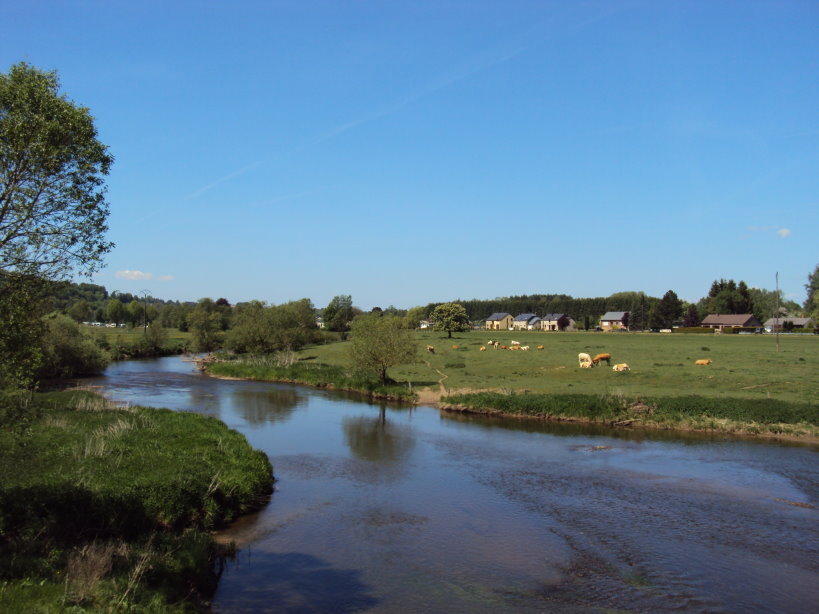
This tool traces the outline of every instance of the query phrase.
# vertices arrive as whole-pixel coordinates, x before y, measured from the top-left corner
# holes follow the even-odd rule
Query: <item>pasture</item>
[[[400,382],[411,382],[416,392],[426,387],[440,393],[442,384],[446,393],[486,391],[555,394],[587,394],[664,397],[696,395],[712,398],[772,399],[802,403],[814,403],[819,396],[819,336],[781,336],[779,353],[773,335],[724,335],[595,332],[557,333],[497,331],[473,331],[453,334],[451,340],[443,333],[420,331],[416,333],[419,350],[419,362],[390,368],[389,376]],[[346,366],[346,342],[306,348],[299,353],[303,360]],[[612,355],[612,364],[627,363],[631,371],[617,373],[604,363],[592,369],[579,369],[577,356],[582,352],[592,355],[607,352]],[[491,339],[508,346],[515,340],[531,348],[527,351],[493,350],[486,343]],[[707,366],[697,366],[694,361],[709,358],[714,362]],[[424,350],[428,344],[435,348],[434,355]]]

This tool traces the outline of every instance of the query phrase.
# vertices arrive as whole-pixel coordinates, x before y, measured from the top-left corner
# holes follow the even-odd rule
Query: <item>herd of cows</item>
[[[611,365],[611,353],[602,353],[596,354],[593,358],[589,353],[580,352],[578,356],[579,367],[588,369],[596,366],[600,363],[605,361],[616,372],[623,372],[630,371],[630,366],[626,363],[619,363]],[[480,346],[479,351],[483,352],[487,351],[487,347],[491,347],[495,350],[511,350],[526,351],[530,349],[530,345],[523,346],[517,341],[511,341],[509,346],[500,344],[498,340],[489,340],[486,345]],[[712,359],[699,359],[695,361],[695,365],[700,366],[706,366],[712,363]],[[435,348],[431,345],[426,345],[426,351],[433,354],[435,353]],[[545,345],[538,345],[536,350],[543,350]],[[459,349],[457,345],[453,344],[451,349]]]

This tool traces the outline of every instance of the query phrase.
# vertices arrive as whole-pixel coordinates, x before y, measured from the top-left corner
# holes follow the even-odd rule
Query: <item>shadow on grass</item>
[[[253,552],[251,564],[241,582],[235,587],[229,579],[239,565],[226,567],[214,604],[218,611],[241,613],[273,612],[288,614],[301,614],[327,612],[345,614],[363,611],[378,605],[379,600],[370,594],[371,588],[361,581],[359,570],[333,568],[328,562],[311,555],[299,553],[265,553]]]

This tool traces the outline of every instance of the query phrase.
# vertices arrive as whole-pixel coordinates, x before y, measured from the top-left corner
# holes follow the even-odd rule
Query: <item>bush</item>
[[[44,379],[55,378],[63,378],[94,374],[102,372],[110,362],[110,355],[97,344],[91,336],[87,333],[70,317],[60,314],[55,314],[48,317],[46,322],[47,330],[43,342],[43,361],[39,373],[39,377]]]
[[[674,333],[697,334],[714,334],[714,329],[707,327],[681,327],[679,328],[673,328],[672,331]]]

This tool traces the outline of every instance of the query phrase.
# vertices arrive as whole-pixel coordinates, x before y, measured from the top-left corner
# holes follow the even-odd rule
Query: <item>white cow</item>
[[[578,359],[580,368],[593,368],[594,364],[591,357],[588,353],[578,353]]]

